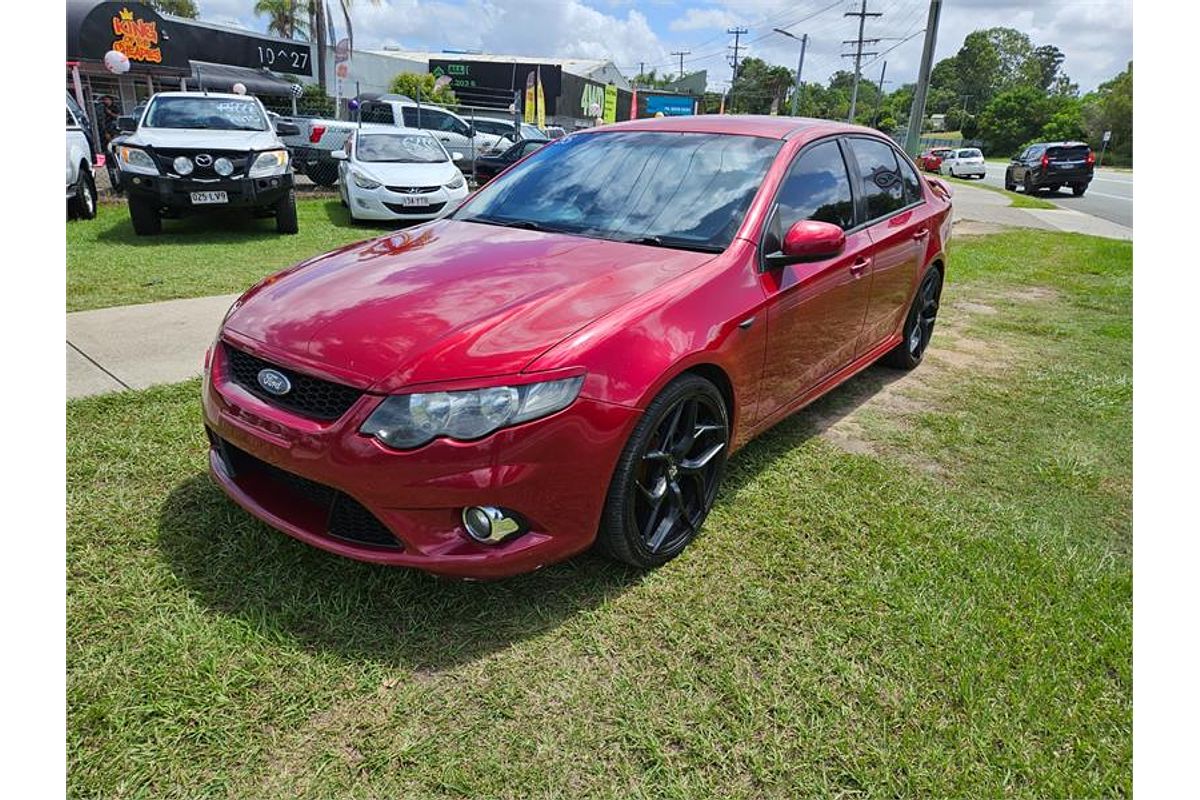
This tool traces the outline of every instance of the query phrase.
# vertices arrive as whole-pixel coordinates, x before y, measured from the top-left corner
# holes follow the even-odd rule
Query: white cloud
[[[690,8],[683,16],[672,21],[669,25],[669,29],[673,31],[686,31],[710,29],[720,29],[736,25],[739,21],[739,17],[729,11],[715,8],[706,8],[702,9]]]

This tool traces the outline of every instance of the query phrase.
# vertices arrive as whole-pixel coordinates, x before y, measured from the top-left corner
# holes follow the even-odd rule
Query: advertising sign
[[[562,74],[560,65],[481,61],[465,59],[429,59],[429,73],[437,77],[449,75],[451,79],[451,87],[460,100],[470,103],[474,99],[486,99],[502,96],[511,98],[513,91],[524,91],[530,72],[534,74],[534,90],[535,96],[539,68],[545,103],[545,115],[557,115],[557,104],[562,91]]]
[[[692,97],[673,95],[659,95],[645,94],[645,115],[652,116],[660,112],[665,116],[671,116],[690,115],[694,113],[694,101]]]
[[[612,84],[608,84],[605,88],[604,92],[603,113],[603,119],[605,123],[612,123],[617,121],[618,91],[616,86]]]

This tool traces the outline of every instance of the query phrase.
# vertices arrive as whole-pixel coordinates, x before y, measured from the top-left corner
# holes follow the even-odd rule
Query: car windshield
[[[933,156],[944,158],[951,155],[953,151],[942,149],[930,151]]]
[[[674,248],[718,252],[729,246],[782,143],[778,140],[742,135],[636,131],[592,134],[566,138],[551,147],[542,148],[481,191],[454,216],[466,221],[552,231]]]
[[[237,130],[262,131],[268,129],[267,122],[256,101],[248,98],[196,97],[156,97],[151,104],[144,125],[155,128]]]
[[[977,149],[963,149],[958,151],[957,158],[975,158],[982,157],[981,151]]]
[[[1077,145],[1075,146],[1056,146],[1048,147],[1046,152],[1047,156],[1054,159],[1073,160],[1077,160],[1086,159],[1090,149],[1087,145]]]
[[[356,156],[360,162],[415,163],[437,163],[449,161],[443,148],[432,137],[423,135],[381,134],[374,134],[359,137]]]
[[[532,125],[523,122],[520,126],[520,137],[524,139],[542,139],[547,137],[539,129]]]

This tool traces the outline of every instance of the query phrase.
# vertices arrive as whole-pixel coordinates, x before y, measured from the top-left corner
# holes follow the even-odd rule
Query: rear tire
[[[903,329],[903,339],[897,346],[882,357],[881,364],[898,369],[910,370],[919,365],[931,339],[938,309],[943,282],[941,270],[934,265],[926,273],[915,296]]]
[[[728,454],[730,425],[724,398],[713,383],[695,374],[685,374],[670,382],[648,406],[626,444],[619,459],[608,492],[597,538],[597,545],[611,557],[642,569],[656,568],[676,557],[697,535],[716,497]]]
[[[156,235],[162,232],[162,219],[157,207],[150,202],[140,197],[130,196],[128,202],[129,210],[133,229],[138,236]]]
[[[298,234],[298,223],[295,199],[295,193],[292,188],[275,203],[276,231],[281,234]]]
[[[1061,184],[1053,184],[1048,187],[1050,192],[1056,193],[1061,189]]]
[[[72,201],[72,209],[74,216],[80,219],[89,220],[95,218],[97,211],[97,192],[92,174],[81,166],[76,194]]]
[[[1030,175],[1026,174],[1023,182],[1025,193],[1028,195],[1033,195],[1037,191],[1033,181]]]
[[[1084,195],[1087,189],[1087,184],[1076,184],[1071,187],[1073,195],[1077,197],[1080,197]]]

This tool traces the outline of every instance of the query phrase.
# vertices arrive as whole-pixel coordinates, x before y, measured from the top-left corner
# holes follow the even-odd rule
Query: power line
[[[865,21],[867,17],[881,17],[883,12],[867,12],[867,0],[862,0],[861,10],[857,12],[845,12],[844,16],[855,16],[859,18],[857,39],[847,43],[853,43],[857,46],[853,56],[855,60],[855,68],[849,112],[847,121],[852,123],[855,115],[858,91],[858,86],[861,75],[863,48],[864,43],[872,42],[877,43],[879,39],[869,40],[864,39],[864,33]],[[878,55],[878,53],[868,53],[865,55]]]

